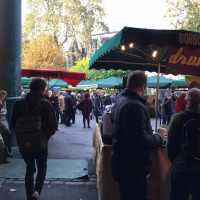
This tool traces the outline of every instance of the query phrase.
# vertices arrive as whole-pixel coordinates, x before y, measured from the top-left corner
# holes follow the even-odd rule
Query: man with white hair
[[[168,156],[172,163],[171,180],[171,189],[170,200],[188,200],[191,193],[193,200],[200,200],[200,192],[199,188],[200,180],[200,88],[193,88],[188,91],[187,98],[187,103],[186,110],[182,112],[176,114],[171,121],[168,128]]]

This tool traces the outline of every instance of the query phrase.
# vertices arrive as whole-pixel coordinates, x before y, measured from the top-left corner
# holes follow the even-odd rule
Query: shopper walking
[[[52,106],[48,100],[44,96],[47,85],[44,79],[37,78],[32,80],[30,84],[30,91],[25,98],[18,101],[14,104],[13,113],[11,119],[11,127],[15,132],[17,139],[19,150],[26,164],[26,168],[25,183],[26,190],[27,200],[37,200],[42,190],[46,174],[47,167],[48,145],[48,141],[50,137],[54,134],[57,128],[57,121],[54,110]],[[37,167],[37,174],[35,184],[34,183],[34,174],[36,171]]]

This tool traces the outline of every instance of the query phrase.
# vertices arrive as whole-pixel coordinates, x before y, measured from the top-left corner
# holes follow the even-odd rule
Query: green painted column
[[[5,89],[8,93],[7,107],[8,109],[8,119],[10,119],[11,109],[12,111],[12,106],[15,100],[19,97],[20,91],[20,76],[21,66],[20,68],[21,60],[20,62],[21,54],[21,0],[0,0],[0,89]]]
[[[19,95],[20,77],[20,67],[21,45],[21,0],[1,0],[0,3],[0,88],[8,91],[9,97],[16,97]]]

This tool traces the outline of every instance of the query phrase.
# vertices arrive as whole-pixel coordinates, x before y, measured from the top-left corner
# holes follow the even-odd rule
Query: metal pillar
[[[15,97],[19,95],[20,77],[20,67],[21,45],[21,0],[1,0],[0,3],[0,88],[3,89],[7,90],[9,97]]]
[[[21,69],[20,65],[21,49],[21,0],[0,0],[0,89],[5,89],[8,93],[7,107],[8,109],[8,119],[10,119],[11,109],[12,111],[12,106],[14,102],[20,93],[20,73]]]

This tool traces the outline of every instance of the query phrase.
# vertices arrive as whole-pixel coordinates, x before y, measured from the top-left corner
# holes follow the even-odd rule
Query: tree
[[[76,51],[80,54],[83,48],[89,48],[91,41],[91,35],[93,31],[104,31],[108,30],[104,22],[105,14],[102,5],[102,0],[27,0],[28,6],[30,11],[26,18],[24,28],[24,35],[25,39],[34,38],[41,34],[47,34],[47,33],[53,37],[55,42],[59,48],[64,48],[67,42],[72,44]]]
[[[183,29],[193,31],[200,31],[200,1],[198,0],[167,0],[168,7],[167,10],[166,17],[169,17],[171,20],[173,26],[178,29]]]
[[[86,58],[84,58],[76,62],[76,65],[70,68],[70,71],[75,72],[81,72],[86,73],[87,78],[90,79],[96,80],[101,79],[107,78],[113,76],[121,77],[126,76],[127,76],[128,72],[127,71],[119,70],[99,70],[89,69],[89,60]]]
[[[51,36],[47,35],[41,35],[36,38],[29,41],[25,41],[23,44],[22,59],[22,67],[27,68],[37,68],[54,66],[57,67],[63,67],[65,64],[65,62],[62,50],[55,44],[54,40]]]

